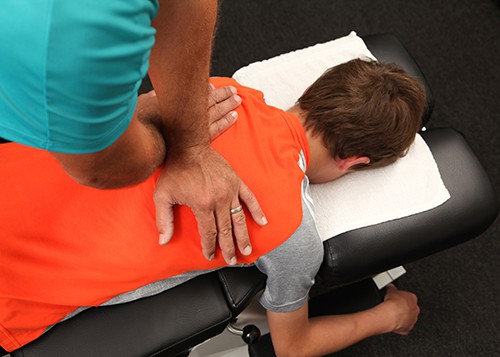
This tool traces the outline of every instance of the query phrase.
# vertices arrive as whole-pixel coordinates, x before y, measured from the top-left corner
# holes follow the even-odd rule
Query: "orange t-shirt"
[[[0,207],[0,345],[9,352],[37,338],[50,326],[60,321],[67,315],[81,306],[97,306],[122,293],[134,290],[144,285],[189,271],[218,268],[226,265],[220,253],[210,262],[203,257],[195,218],[188,207],[175,207],[175,237],[165,246],[158,245],[153,192],[160,170],[144,182],[134,187],[115,190],[99,190],[79,185],[70,179],[48,152],[12,143],[0,145],[0,196],[2,200]],[[244,103],[238,108],[239,120],[225,133],[213,141],[212,145],[225,158],[256,196],[269,221],[268,226],[260,227],[251,218],[247,220],[253,251],[249,257],[238,255],[238,263],[251,263],[284,242],[298,227],[302,219],[301,196],[301,183],[305,174],[297,164],[301,150],[309,158],[309,149],[303,128],[295,116],[265,104],[261,92],[240,86],[235,80],[220,78],[213,81],[215,86],[232,85],[236,87]]]

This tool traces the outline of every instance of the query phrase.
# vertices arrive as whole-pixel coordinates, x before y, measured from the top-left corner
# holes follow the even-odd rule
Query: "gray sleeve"
[[[314,283],[314,279],[323,259],[323,244],[317,232],[312,213],[307,204],[303,201],[303,217],[301,225],[289,239],[278,247],[258,259],[255,264],[260,271],[267,275],[266,287],[260,299],[261,305],[266,309],[275,312],[288,312],[296,310],[304,305],[308,300],[309,291]]]

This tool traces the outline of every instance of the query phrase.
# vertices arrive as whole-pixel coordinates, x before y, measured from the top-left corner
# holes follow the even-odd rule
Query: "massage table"
[[[377,303],[380,295],[368,302],[370,294],[362,287],[373,285],[370,278],[380,273],[441,251],[477,237],[491,225],[498,213],[498,204],[490,182],[482,166],[462,135],[451,128],[433,128],[420,133],[431,151],[450,196],[443,204],[424,212],[344,232],[324,242],[324,260],[317,278],[318,286],[312,289],[311,314],[339,313],[359,310]],[[236,268],[228,267],[196,278],[186,283],[157,295],[120,305],[91,308],[66,321],[58,324],[35,341],[11,353],[12,357],[70,356],[74,357],[101,356],[105,357],[168,356],[186,355],[191,348],[223,332],[242,312],[265,285],[265,276],[254,267]],[[431,117],[434,100],[425,77],[409,53],[396,37],[386,34],[362,37],[367,47],[379,61],[395,62],[422,81],[427,94],[426,124]],[[245,330],[245,337],[249,344],[249,354],[253,356],[273,356],[269,335],[259,338],[259,331],[251,327]],[[336,302],[329,295],[332,291],[343,291],[348,298],[343,302]]]

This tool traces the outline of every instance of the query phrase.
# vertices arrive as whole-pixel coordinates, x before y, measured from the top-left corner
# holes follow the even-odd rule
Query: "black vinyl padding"
[[[247,268],[226,268],[219,271],[219,277],[223,286],[229,308],[230,308],[234,316],[239,315],[248,305],[254,296],[265,287],[266,276],[255,267],[251,267]]]
[[[33,342],[12,353],[12,357],[49,357],[60,356],[83,357],[109,357],[172,356],[222,332],[232,317],[231,311],[225,302],[225,297],[216,272],[195,278],[187,283],[157,295],[124,304],[89,309],[70,319],[57,325]]]

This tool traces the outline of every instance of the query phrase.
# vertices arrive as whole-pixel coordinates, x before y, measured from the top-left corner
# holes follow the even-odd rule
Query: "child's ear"
[[[352,166],[360,164],[369,164],[370,162],[370,158],[365,156],[351,156],[344,159],[336,159],[335,162],[336,166],[339,171],[345,171],[349,170]]]

